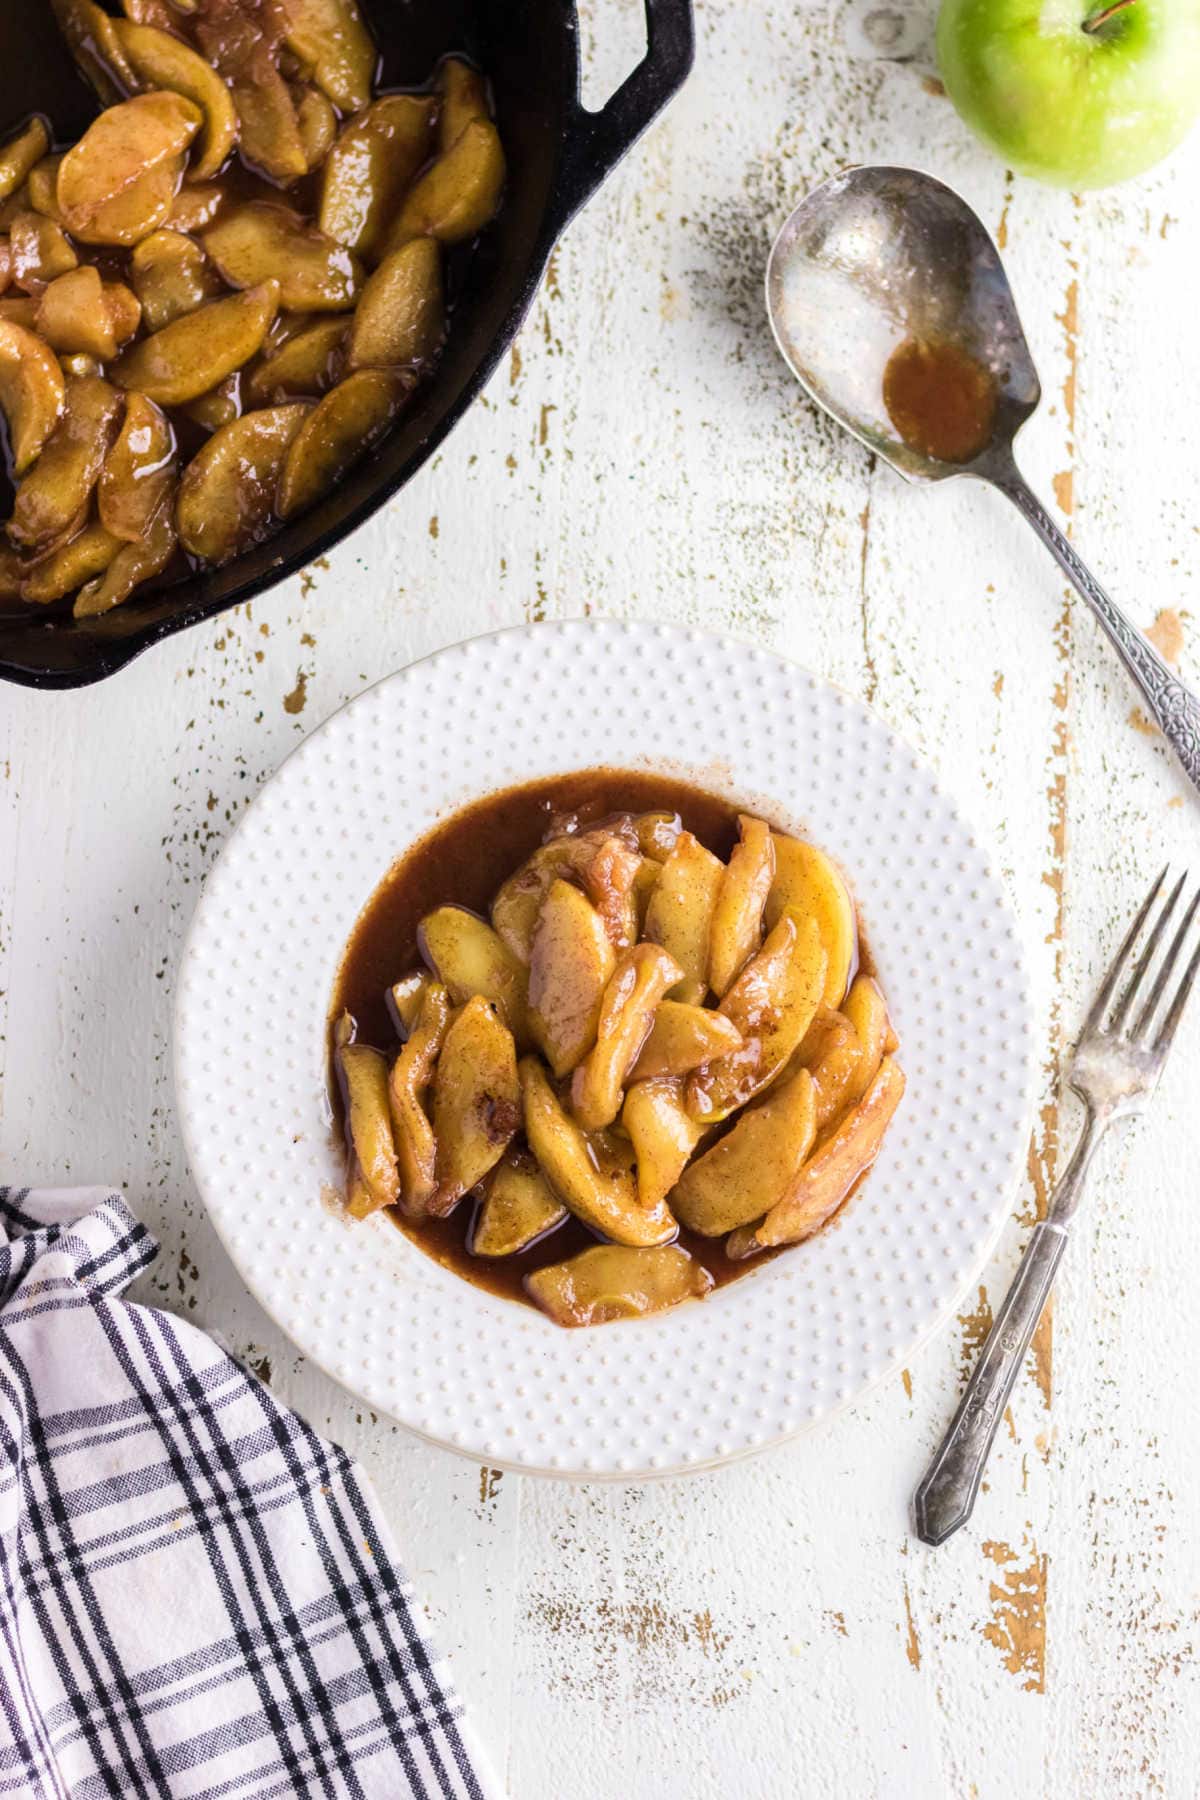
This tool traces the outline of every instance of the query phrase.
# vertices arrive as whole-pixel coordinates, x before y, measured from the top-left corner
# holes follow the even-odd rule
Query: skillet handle
[[[574,98],[563,159],[550,205],[553,233],[557,236],[676,93],[691,70],[694,58],[694,30],[692,0],[644,0],[647,34],[646,55],[598,112],[589,111]]]

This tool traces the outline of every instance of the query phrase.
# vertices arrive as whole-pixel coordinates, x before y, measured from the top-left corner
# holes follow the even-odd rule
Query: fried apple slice
[[[615,966],[615,955],[602,919],[581,890],[561,878],[552,882],[539,913],[533,937],[527,998],[529,1031],[558,1078],[570,1073],[594,1045],[604,995]]]
[[[880,1067],[890,1030],[885,1002],[874,980],[860,975],[853,983],[845,1002],[845,1014],[833,1014],[834,1024],[811,1064],[817,1091],[817,1124],[822,1133],[859,1103]]]
[[[411,388],[402,376],[390,371],[363,370],[355,372],[333,387],[313,408],[293,443],[283,466],[277,497],[277,510],[282,518],[290,518],[322,498],[372,444],[387,430]]]
[[[90,245],[133,246],[163,223],[172,210],[183,172],[184,158],[180,156],[150,168],[129,186],[102,205],[87,224],[72,223],[70,229],[74,237]]]
[[[189,184],[177,193],[172,202],[165,222],[170,229],[190,235],[200,231],[213,222],[228,202],[230,197],[227,188],[219,183]]]
[[[448,990],[456,1006],[479,994],[493,1004],[521,1047],[529,1043],[527,1013],[528,971],[514,958],[489,924],[463,907],[445,904],[422,918],[417,935],[419,951]]]
[[[177,540],[174,526],[171,496],[169,491],[148,526],[143,537],[136,543],[124,541],[103,573],[80,588],[73,607],[74,616],[81,619],[99,615],[124,602],[142,584],[165,569],[176,547]]]
[[[404,977],[389,989],[390,1008],[401,1037],[405,1040],[411,1034],[419,1017],[424,995],[435,979],[428,970],[417,970]]]
[[[122,88],[130,90],[136,86],[136,80],[126,61],[117,37],[113,18],[92,0],[50,0],[60,29],[78,67],[106,108],[124,99]]]
[[[649,900],[643,929],[646,937],[667,949],[685,973],[672,991],[672,998],[683,1003],[700,1005],[708,991],[708,959],[713,913],[725,866],[690,833],[682,830],[664,864]]]
[[[11,295],[0,299],[0,320],[6,320],[17,325],[29,333],[35,333],[39,306],[39,301],[31,296]]]
[[[121,281],[103,281],[103,288],[105,303],[111,318],[118,349],[137,331],[141,322],[142,312],[141,304],[135,293]]]
[[[526,964],[531,958],[534,931],[545,896],[555,879],[576,879],[600,915],[614,949],[626,948],[636,940],[637,917],[634,890],[640,863],[637,852],[606,827],[589,831],[556,836],[540,847],[501,886],[492,903],[492,923],[515,956]]]
[[[409,1217],[424,1215],[437,1189],[436,1140],[423,1103],[451,1018],[450,998],[443,984],[431,982],[423,988],[411,1031],[390,1072],[388,1091],[400,1179],[400,1204]]]
[[[336,380],[340,362],[340,352],[348,330],[345,317],[335,315],[320,319],[288,338],[249,373],[246,386],[247,396],[254,404],[273,403],[285,398],[320,397]]]
[[[857,961],[857,933],[854,909],[845,881],[831,860],[813,845],[793,837],[773,833],[776,861],[775,873],[765,910],[765,923],[770,930],[786,910],[798,918],[810,915],[816,919],[828,960],[824,1001],[833,1008],[842,1006],[851,972]]]
[[[599,1131],[613,1122],[619,1113],[625,1081],[648,1036],[657,1007],[665,992],[682,975],[679,966],[662,947],[644,942],[622,952],[605,990],[598,1019],[596,1043],[572,1076],[571,1103],[575,1117],[586,1131]]]
[[[9,227],[10,271],[13,284],[34,295],[40,294],[46,285],[77,266],[78,257],[62,228],[53,220],[31,210],[16,213]]]
[[[56,197],[57,172],[62,160],[62,153],[54,153],[43,157],[31,171],[28,178],[26,198],[30,208],[62,225]]]
[[[130,276],[148,329],[152,334],[222,293],[222,284],[199,243],[177,229],[158,229],[142,240],[134,249],[130,262]]]
[[[903,1072],[890,1056],[886,1057],[865,1096],[809,1158],[784,1194],[756,1227],[747,1224],[732,1233],[726,1244],[726,1254],[736,1261],[767,1247],[800,1242],[818,1230],[840,1206],[873,1163],[906,1086]]]
[[[60,599],[106,571],[121,547],[121,541],[110,534],[97,521],[85,525],[67,541],[54,547],[26,568],[21,591],[22,599],[35,604],[47,604]]]
[[[175,436],[169,421],[159,408],[142,394],[132,393],[127,396],[122,426],[100,472],[97,493],[97,506],[101,523],[114,535],[136,545],[142,540],[175,484]]]
[[[310,409],[302,402],[250,412],[218,427],[188,465],[180,481],[176,512],[177,529],[183,549],[215,565],[226,562],[260,539],[271,523],[275,491],[281,466]]]
[[[184,407],[185,414],[203,429],[211,434],[242,416],[240,374],[236,372]]]
[[[413,237],[429,235],[444,243],[458,243],[474,237],[493,217],[499,205],[505,179],[505,159],[499,136],[492,121],[478,118],[467,125],[453,146],[414,182],[384,240],[381,253],[388,255]]]
[[[36,327],[38,334],[60,355],[88,355],[104,362],[116,355],[117,341],[99,272],[93,265],[83,265],[58,276],[46,286],[37,304]]]
[[[56,200],[67,227],[74,232],[93,225],[102,208],[161,164],[173,164],[187,149],[204,122],[200,109],[174,92],[158,91],[137,95],[102,111],[77,143],[64,154],[57,173]]]
[[[21,475],[29,468],[57,423],[63,406],[64,384],[58,361],[43,340],[10,318],[0,317],[0,406],[6,417],[15,474]]]
[[[354,0],[277,0],[283,21],[285,42],[301,63],[312,69],[314,80],[342,112],[355,112],[367,104],[379,55]]]
[[[621,1117],[622,1126],[632,1142],[635,1154],[638,1202],[651,1211],[670,1194],[707,1128],[692,1118],[684,1106],[682,1081],[661,1077],[633,1082],[625,1094]]]
[[[20,188],[35,167],[46,155],[50,147],[50,135],[42,118],[34,115],[30,122],[6,142],[0,150],[0,200],[6,199]]]
[[[277,183],[291,183],[307,172],[307,158],[292,97],[275,61],[275,46],[269,33],[262,30],[262,22],[236,6],[207,7],[197,19],[196,32],[200,47],[229,89],[238,117],[238,138],[242,158]]]
[[[504,1152],[522,1119],[514,1039],[494,1009],[482,996],[474,996],[456,1014],[445,1035],[433,1083],[433,1123],[437,1146],[437,1188],[428,1209],[437,1216],[445,1215],[487,1174]]]
[[[441,346],[445,329],[441,253],[434,239],[415,239],[385,259],[367,280],[348,331],[346,364],[348,369],[415,364],[429,360]]]
[[[346,124],[329,154],[322,173],[318,220],[322,232],[370,261],[374,259],[386,229],[412,179],[428,157],[433,134],[434,102],[427,96],[385,94]]]
[[[7,530],[12,541],[25,551],[35,551],[61,538],[86,506],[104,461],[116,437],[123,411],[123,396],[98,377],[87,377],[66,383],[63,412],[32,469],[19,484]]]
[[[7,238],[0,237],[0,293],[4,292],[10,284],[12,268],[11,249]]]
[[[274,202],[254,200],[226,212],[204,233],[204,248],[227,284],[245,290],[274,277],[279,281],[281,307],[288,311],[341,312],[353,306],[362,282],[362,267],[350,251],[301,219],[291,208]]]
[[[649,1034],[630,1075],[631,1082],[684,1075],[707,1062],[714,1061],[739,1049],[743,1041],[734,1022],[721,1012],[704,1007],[663,999],[657,1008]]]
[[[323,166],[336,140],[338,127],[337,115],[326,96],[316,87],[306,86],[297,91],[293,87],[292,94],[298,128],[309,171],[315,171]]]
[[[375,1208],[398,1203],[400,1187],[389,1103],[387,1062],[381,1051],[352,1041],[353,1023],[348,1014],[343,1014],[334,1032],[337,1057],[346,1093],[348,1133],[353,1152]]]
[[[458,57],[448,57],[440,64],[436,85],[440,100],[438,116],[438,152],[443,155],[452,148],[468,125],[477,120],[490,120],[486,82],[481,72]]]
[[[806,919],[800,925],[789,915],[784,915],[721,1002],[720,1011],[734,1023],[743,1040],[742,1046],[719,1060],[701,1065],[687,1079],[687,1105],[694,1115],[711,1123],[724,1119],[768,1085],[783,1069],[808,1031],[822,994],[826,968],[825,955],[814,920]]]
[[[658,810],[637,815],[631,820],[637,842],[637,846],[642,856],[664,864],[677,846],[683,828],[679,814],[664,810]]]
[[[641,1247],[669,1242],[677,1234],[676,1222],[664,1203],[646,1210],[639,1203],[632,1171],[598,1155],[595,1141],[582,1131],[561,1106],[537,1057],[526,1057],[519,1067],[525,1133],[529,1146],[548,1180],[566,1205],[591,1228],[615,1242]]]
[[[231,94],[214,68],[178,37],[148,25],[121,20],[113,22],[117,38],[140,83],[152,89],[167,90],[183,97],[199,109],[204,122],[196,144],[191,173],[195,180],[207,180],[219,171],[234,149],[237,138],[237,116]]]
[[[561,1327],[580,1327],[651,1315],[671,1308],[689,1299],[702,1298],[713,1288],[713,1276],[677,1245],[635,1249],[612,1245],[597,1245],[564,1262],[550,1264],[525,1276],[525,1291]]]
[[[278,284],[270,280],[242,293],[212,302],[176,320],[128,349],[112,369],[112,380],[121,387],[142,392],[161,405],[178,405],[197,398],[255,356],[278,307]]]
[[[730,1131],[685,1169],[669,1196],[669,1203],[684,1226],[713,1238],[763,1217],[789,1189],[811,1149],[816,1131],[816,1100],[812,1076],[802,1069],[772,1090],[761,1102],[743,1112]]]
[[[509,1149],[487,1179],[486,1191],[473,1224],[470,1246],[471,1254],[491,1258],[518,1254],[547,1235],[565,1220],[568,1213],[529,1151]]]
[[[761,943],[764,907],[774,874],[775,856],[772,835],[765,822],[746,815],[739,815],[739,840],[723,873],[713,909],[709,947],[708,982],[719,998],[723,996]]]

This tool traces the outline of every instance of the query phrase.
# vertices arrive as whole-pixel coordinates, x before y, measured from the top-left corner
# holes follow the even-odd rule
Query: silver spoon
[[[795,375],[813,399],[909,482],[930,482],[965,474],[992,483],[1019,509],[1097,617],[1192,783],[1200,789],[1200,704],[1095,580],[1017,470],[1012,440],[1041,401],[1040,385],[997,250],[976,214],[954,191],[919,170],[871,165],[841,172],[815,188],[787,219],[772,248],[766,275],[767,308],[778,346]],[[896,384],[906,356],[933,356],[917,369],[927,388],[948,370],[966,407],[972,390],[964,375],[979,374],[975,443],[967,432],[956,445],[914,429],[914,415],[896,403],[904,390],[889,384],[891,411],[908,426],[906,442],[885,403],[885,373]]]

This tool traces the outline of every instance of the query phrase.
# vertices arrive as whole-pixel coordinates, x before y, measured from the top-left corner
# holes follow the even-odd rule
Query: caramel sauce
[[[421,918],[437,906],[452,902],[487,918],[492,897],[503,882],[548,836],[577,826],[582,829],[620,813],[671,812],[712,852],[726,861],[738,836],[736,806],[695,786],[660,775],[602,768],[556,776],[496,792],[448,816],[399,859],[369,900],[352,933],[336,975],[330,1007],[330,1022],[348,1010],[356,1022],[358,1039],[394,1056],[401,1044],[387,995],[392,984],[422,964],[416,936]],[[576,1254],[599,1240],[573,1215],[519,1254],[495,1259],[474,1257],[469,1248],[478,1201],[469,1194],[447,1219],[408,1220],[392,1209],[395,1224],[435,1261],[491,1293],[528,1304],[524,1279],[532,1271]],[[724,1240],[708,1238],[681,1228],[678,1241],[721,1286],[765,1264],[779,1249],[734,1263],[724,1254]],[[345,1130],[343,1099],[331,1071],[330,1096],[339,1131]]]
[[[948,463],[968,463],[983,449],[991,437],[997,405],[997,385],[991,372],[958,346],[945,341],[910,338],[898,346],[889,359],[883,376],[883,399],[888,416],[905,445],[925,456]]]

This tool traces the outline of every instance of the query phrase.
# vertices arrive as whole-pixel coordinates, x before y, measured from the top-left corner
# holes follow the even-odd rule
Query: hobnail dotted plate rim
[[[798,1435],[847,1408],[896,1373],[954,1314],[996,1245],[1021,1175],[1033,1104],[1035,1075],[1031,1004],[1021,941],[1003,885],[976,833],[926,764],[873,708],[822,677],[752,642],[670,625],[579,618],[514,627],[445,647],[364,689],[303,740],[256,795],[208,876],[185,941],[176,990],[174,1056],[177,1107],[189,1163],[215,1228],[250,1291],[283,1332],[332,1379],[427,1441],[498,1468],[556,1478],[631,1481],[712,1469]],[[878,776],[902,777],[975,885],[966,898],[986,939],[1005,1032],[999,1058],[976,1055],[981,1103],[1004,1114],[970,1196],[974,1215],[959,1214],[960,1254],[943,1243],[934,1301],[882,1356],[872,1346],[869,1305],[858,1315],[868,1339],[855,1345],[847,1309],[866,1298],[833,1285],[815,1302],[817,1276],[847,1259],[826,1253],[849,1230],[866,1263],[879,1260],[863,1211],[873,1191],[891,1195],[901,1174],[910,1199],[925,1158],[908,1154],[913,1131],[945,1144],[960,1131],[961,1097],[933,1103],[943,1084],[910,1060],[937,1032],[911,1005],[913,968],[902,973],[898,1026],[909,1089],[892,1131],[905,1131],[904,1150],[887,1141],[874,1172],[825,1232],[711,1296],[655,1318],[567,1333],[528,1308],[486,1294],[435,1263],[383,1218],[349,1226],[327,1199],[337,1172],[325,1090],[324,1020],[335,964],[367,897],[398,856],[440,817],[499,785],[601,764],[681,773],[805,828],[814,806],[817,728],[845,737],[852,723]],[[477,741],[450,696],[461,677],[526,700],[561,658],[584,658],[570,714],[557,722],[577,751],[547,765],[535,734]],[[418,694],[436,699],[422,726],[454,733],[467,766],[486,775],[476,784],[437,774],[409,811],[378,768],[361,775],[350,752],[356,730],[372,721],[405,742]],[[706,728],[688,713],[700,699],[714,711],[722,755],[610,754],[613,718],[632,704],[651,657],[676,672],[660,689],[672,751]],[[801,813],[752,775],[777,761],[750,725],[738,744],[721,708],[741,704],[755,679],[776,713],[781,692],[795,743],[783,753],[807,802]],[[719,1352],[734,1311],[755,1328],[739,1394],[715,1409],[701,1382],[706,1357],[718,1392],[725,1375]],[[254,1005],[257,981],[273,971],[272,959],[310,984],[303,1002],[267,1019]],[[316,839],[346,856],[315,914],[297,914]],[[867,914],[883,988],[896,1008],[898,929],[887,914]],[[585,1408],[609,1403],[609,1390],[647,1407],[635,1444]],[[455,1320],[455,1370],[421,1381],[427,1327],[438,1342],[445,1317]],[[886,869],[877,846],[855,859],[813,830],[843,863],[861,901]],[[809,1294],[807,1360],[779,1366],[789,1308]],[[944,1236],[940,1216],[907,1224],[914,1274]],[[583,710],[590,659],[611,665],[596,691],[608,707],[606,731]],[[276,835],[274,817],[308,789],[307,836]],[[407,825],[387,823],[381,852],[359,851],[352,829],[380,828],[379,807],[398,809]],[[493,1373],[476,1393],[472,1359],[483,1345],[484,1369],[505,1361],[517,1420]],[[691,1391],[675,1389],[665,1352],[686,1350]],[[280,935],[280,910],[257,905],[273,881],[294,911]],[[401,1309],[385,1316],[379,1303],[383,1278],[399,1282]],[[282,1082],[262,1058],[273,1049],[303,1078]],[[930,946],[918,964],[939,991],[941,958]],[[295,1268],[297,1233],[313,1242],[317,1264]],[[227,1080],[238,1054],[250,1057],[248,1086]],[[577,1376],[581,1401],[562,1403],[562,1374]],[[798,1365],[820,1399],[800,1403]],[[635,1353],[653,1392],[629,1380]],[[982,998],[978,973],[954,992]],[[834,1392],[818,1373],[836,1356]],[[924,847],[931,833],[910,830],[903,842]],[[841,1302],[816,1331],[822,1302]],[[396,1357],[418,1374],[397,1382]],[[699,675],[707,657],[718,660],[706,684]]]

